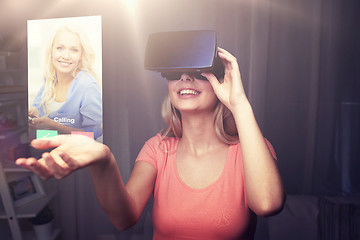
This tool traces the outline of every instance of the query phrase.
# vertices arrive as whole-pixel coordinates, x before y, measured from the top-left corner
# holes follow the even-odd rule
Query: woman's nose
[[[69,58],[69,51],[67,50],[65,50],[62,55],[62,58],[67,59]]]
[[[189,74],[185,73],[184,72],[181,76],[180,80],[183,81],[193,81],[193,79]]]

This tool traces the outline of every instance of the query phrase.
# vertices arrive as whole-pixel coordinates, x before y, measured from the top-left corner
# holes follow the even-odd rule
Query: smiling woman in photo
[[[56,130],[61,134],[67,134],[73,131],[78,131],[93,132],[95,139],[99,138],[102,134],[102,98],[101,89],[96,79],[96,75],[93,70],[94,58],[94,53],[87,40],[85,33],[82,32],[80,28],[73,24],[68,24],[58,29],[52,38],[46,52],[46,63],[43,84],[37,94],[29,111],[29,128],[34,129],[47,129]]]

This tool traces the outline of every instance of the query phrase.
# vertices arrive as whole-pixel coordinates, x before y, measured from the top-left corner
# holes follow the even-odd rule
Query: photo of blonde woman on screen
[[[87,33],[83,30],[81,25],[76,22],[77,18],[73,18],[74,21],[66,21],[56,27],[47,44],[45,54],[44,60],[43,74],[40,81],[35,82],[32,77],[33,75],[29,73],[29,112],[28,112],[30,139],[39,137],[39,131],[51,131],[57,134],[62,134],[83,133],[96,139],[102,142],[102,102],[101,81],[94,65],[96,55],[93,47],[90,43]],[[32,53],[29,49],[29,67],[30,65],[30,54]]]

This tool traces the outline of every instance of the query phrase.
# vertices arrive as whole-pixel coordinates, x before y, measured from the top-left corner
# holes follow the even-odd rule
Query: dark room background
[[[183,30],[208,29],[217,30],[218,45],[230,51],[238,60],[247,94],[252,104],[256,117],[265,137],[273,144],[279,159],[278,163],[288,195],[289,205],[285,212],[295,206],[307,216],[290,213],[283,219],[293,219],[296,226],[297,221],[308,220],[293,239],[360,239],[359,231],[360,179],[358,171],[360,167],[360,3],[356,0],[205,0],[168,1],[164,0],[105,0],[101,1],[39,0],[0,0],[0,51],[19,50],[21,54],[20,65],[27,69],[26,21],[32,19],[101,15],[103,26],[103,67],[104,141],[113,151],[124,179],[128,178],[136,157],[144,142],[164,127],[160,114],[161,103],[167,91],[166,81],[159,74],[145,71],[143,67],[144,52],[148,35],[153,32]],[[138,225],[124,233],[117,233],[98,206],[87,170],[83,170],[61,181],[51,180],[48,184],[60,191],[56,200],[58,223],[62,230],[62,239],[151,239],[151,201]],[[348,217],[351,226],[345,228],[350,238],[337,238],[335,233],[332,238],[327,238],[327,226],[344,226],[339,218],[325,223],[319,220],[326,218],[328,212],[322,210],[324,201],[330,202],[335,209],[340,204],[351,204]],[[282,224],[282,219],[259,219],[257,239],[288,239],[279,226],[272,227],[275,223]],[[23,83],[27,84],[26,73]]]

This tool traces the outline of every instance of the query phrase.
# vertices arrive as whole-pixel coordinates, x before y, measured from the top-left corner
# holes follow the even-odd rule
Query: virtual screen
[[[28,32],[28,112],[29,140],[54,136],[61,134],[81,134],[103,142],[102,87],[102,39],[101,16],[82,17],[36,20],[29,20],[27,24]]]

